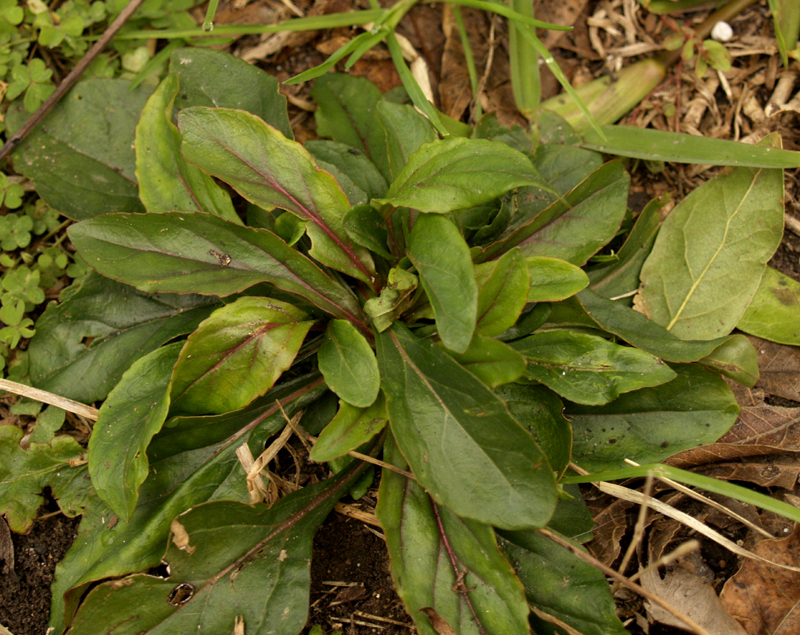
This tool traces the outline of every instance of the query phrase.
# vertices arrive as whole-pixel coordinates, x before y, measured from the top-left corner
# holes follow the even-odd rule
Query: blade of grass
[[[387,35],[386,41],[394,64],[397,70],[403,85],[412,101],[412,103],[426,116],[427,116],[438,132],[444,136],[449,136],[447,129],[442,123],[435,108],[425,96],[422,90],[405,61],[401,47],[393,31]]]
[[[453,13],[461,40],[468,72],[474,105],[472,111],[472,121],[478,121],[482,114],[482,109],[478,100],[478,78],[473,54],[464,22],[460,6],[453,4]]]
[[[510,47],[509,58],[512,89],[517,107],[521,114],[530,121],[534,123],[541,101],[541,86],[537,52],[521,31],[526,28],[510,20],[509,27],[509,43]],[[534,12],[532,0],[512,0],[511,4],[512,8],[521,14],[533,18]]]
[[[583,147],[615,155],[650,160],[657,160],[705,165],[740,166],[770,168],[800,168],[800,152],[750,145],[731,141],[670,132],[624,126],[603,126],[601,135],[588,130],[584,135]]]
[[[322,30],[370,23],[379,21],[389,11],[382,9],[369,9],[369,10],[345,12],[326,15],[291,19],[272,25],[225,25],[214,28],[214,36],[233,36],[291,31]],[[201,28],[193,29],[173,29],[157,30],[151,29],[134,31],[117,36],[119,40],[149,39],[153,38],[168,39],[201,37],[209,34]]]
[[[641,478],[651,474],[656,477],[666,477],[673,480],[732,498],[781,515],[796,522],[800,522],[800,509],[788,504],[747,488],[673,467],[661,464],[650,464],[577,476],[567,476],[560,481],[564,484],[614,481],[633,478]]]
[[[571,31],[573,27],[567,26],[563,26],[545,22],[523,15],[503,4],[481,0],[438,0],[441,1],[466,6],[498,14],[509,19],[537,28],[561,31]]]
[[[519,31],[531,46],[542,58],[567,93],[577,104],[592,127],[602,139],[605,136],[603,131],[598,124],[590,111],[571,84],[558,65],[553,57],[535,33],[531,27],[520,28]]]
[[[203,31],[212,31],[214,27],[213,22],[217,9],[220,0],[210,0],[209,4],[204,21],[201,27]]]
[[[321,64],[305,71],[287,80],[283,83],[287,85],[295,85],[313,79],[322,75],[332,68],[342,59],[356,49],[358,49],[362,43],[368,42],[375,38],[373,34],[367,31],[354,38],[346,44],[342,46],[333,53]]]

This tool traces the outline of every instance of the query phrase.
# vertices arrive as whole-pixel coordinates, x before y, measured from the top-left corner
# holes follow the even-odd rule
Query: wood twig
[[[40,107],[8,140],[0,150],[0,161],[4,160],[26,137],[75,83],[86,69],[105,48],[110,41],[145,0],[131,0],[125,8],[109,26],[103,34],[71,71],[62,81],[53,93],[44,101]]]

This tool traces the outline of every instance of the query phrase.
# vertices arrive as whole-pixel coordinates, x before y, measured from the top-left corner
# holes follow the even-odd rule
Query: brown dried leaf
[[[752,560],[746,560],[736,574],[726,582],[721,595],[722,606],[743,625],[747,635],[795,635],[800,632],[800,574]],[[764,558],[792,566],[800,566],[800,530],[797,525],[793,534],[787,538],[779,540],[764,540],[754,547],[754,551]]]
[[[455,631],[450,624],[433,609],[429,607],[420,608],[420,611],[424,612],[429,619],[432,626],[438,635],[457,635]]]
[[[460,121],[472,98],[470,80],[464,51],[454,14],[454,7],[446,3],[443,8],[442,27],[446,38],[441,65],[441,77],[439,85],[439,94],[442,111],[449,116]],[[465,27],[475,21],[465,21]],[[462,16],[469,13],[462,10]]]
[[[769,455],[778,452],[800,452],[800,408],[786,408],[761,404],[753,407],[743,407],[739,418],[730,431],[715,443],[702,446],[681,452],[667,459],[666,464],[684,468],[729,460],[744,457]]]
[[[776,454],[743,463],[736,462],[715,464],[704,467],[700,472],[704,475],[723,480],[748,482],[763,487],[779,487],[789,490],[793,490],[800,476],[800,457],[792,454]]]
[[[695,621],[713,635],[745,635],[745,631],[726,611],[711,585],[704,579],[680,567],[678,567],[666,573],[663,580],[655,570],[650,570],[642,576],[641,583],[644,588],[656,594],[678,610]],[[671,626],[684,627],[683,623],[664,609],[650,602],[646,602],[645,605],[652,620]]]
[[[593,555],[604,564],[611,566],[617,559],[621,551],[621,541],[627,530],[628,526],[627,512],[635,504],[622,500],[614,500],[607,497],[603,497],[596,501],[587,501],[595,523],[593,531],[594,537],[586,546]],[[610,504],[608,500],[613,500]],[[600,505],[595,505],[598,501]]]
[[[563,26],[573,26],[587,4],[589,0],[539,0],[536,4],[535,13],[535,17],[540,20]],[[545,46],[550,49],[556,45],[567,32],[562,31],[545,31],[539,36]]]
[[[766,393],[778,396],[794,401],[800,402],[800,348],[771,342],[754,337],[748,337],[758,353],[758,364],[760,372],[760,377],[756,387],[763,389]]]

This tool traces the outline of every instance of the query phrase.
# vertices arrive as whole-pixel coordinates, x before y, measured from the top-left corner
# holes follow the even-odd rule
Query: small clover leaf
[[[15,298],[9,294],[5,294],[2,299],[2,306],[0,306],[0,320],[5,324],[9,326],[17,326],[22,322],[24,315],[24,301]]]
[[[37,305],[43,302],[45,298],[44,292],[40,287],[40,272],[37,270],[31,270],[27,267],[21,266],[16,269],[7,272],[3,278],[3,289],[7,292],[3,297],[3,302],[10,296],[20,299],[32,305]]]
[[[26,206],[24,211],[26,215],[32,219],[33,223],[32,233],[39,235],[55,231],[60,226],[59,213],[48,205],[41,199],[37,199],[35,203]]]
[[[23,318],[19,325],[13,326],[8,326],[0,329],[0,342],[4,343],[11,348],[16,348],[22,338],[30,338],[35,334],[35,330],[32,328],[34,324],[32,320],[28,318]]]
[[[10,213],[5,216],[0,218],[0,246],[5,251],[12,251],[19,248],[25,248],[31,243],[31,231],[33,228],[33,220],[30,216],[14,213]]]
[[[52,70],[47,68],[44,62],[38,58],[33,60],[26,66],[16,66],[11,71],[11,79],[6,94],[7,99],[12,100],[25,93],[24,106],[28,112],[34,112],[49,95],[54,91],[55,87],[48,83],[52,75]]]

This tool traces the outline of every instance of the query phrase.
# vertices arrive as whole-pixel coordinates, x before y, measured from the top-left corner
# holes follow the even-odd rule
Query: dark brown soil
[[[326,633],[338,629],[349,635],[364,635],[376,633],[387,635],[407,635],[414,632],[412,623],[394,589],[389,568],[388,555],[384,541],[359,521],[332,514],[315,535],[312,567],[311,607],[306,634],[313,625],[321,625]]]
[[[37,520],[28,535],[9,534],[13,550],[13,567],[8,556],[0,561],[0,623],[16,635],[45,635],[49,616],[51,595],[50,590],[56,565],[73,543],[79,519],[71,519],[59,514]],[[4,541],[0,529],[0,554],[7,554],[7,545]],[[6,523],[1,517],[0,522]]]

